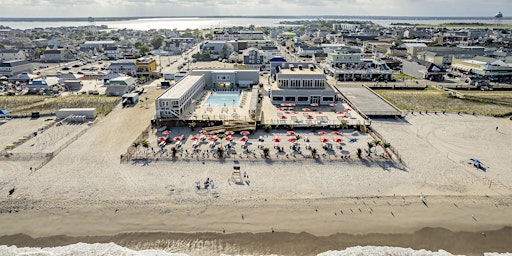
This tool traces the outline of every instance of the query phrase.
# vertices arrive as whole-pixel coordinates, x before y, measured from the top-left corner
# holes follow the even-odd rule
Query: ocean
[[[224,17],[169,17],[147,18],[143,17],[109,18],[96,18],[94,22],[89,22],[87,18],[36,18],[28,19],[0,18],[0,24],[6,26],[16,29],[24,29],[74,26],[105,25],[110,29],[131,29],[138,30],[161,29],[176,29],[180,30],[191,29],[201,29],[240,26],[247,26],[251,24],[260,27],[264,27],[281,26],[280,21],[312,20],[317,19],[333,19],[347,21],[371,21],[377,24],[387,27],[392,23],[438,24],[452,22],[476,22],[488,24],[492,24],[495,22],[493,18],[477,17],[404,17],[382,16],[309,16],[303,17],[291,16],[273,17],[275,16],[263,17]],[[505,18],[500,21],[503,24],[512,24],[512,19]]]
[[[120,246],[114,243],[96,243],[92,244],[82,243],[77,243],[64,246],[43,248],[33,247],[25,247],[19,248],[15,246],[0,246],[0,255],[33,255],[56,256],[67,256],[71,255],[76,256],[102,255],[121,256],[189,256],[189,254],[169,252],[162,250],[149,249],[145,250],[134,250]],[[382,255],[393,256],[450,256],[455,255],[443,250],[436,251],[420,250],[416,250],[409,248],[378,246],[357,246],[351,247],[344,250],[336,251],[328,251],[317,254],[317,256],[378,256]],[[484,253],[484,256],[512,256],[512,253]],[[234,256],[240,254],[218,254],[221,256]],[[200,255],[217,255],[217,254],[205,252]],[[269,254],[266,256],[278,256],[274,254]],[[246,256],[251,256],[251,254],[242,254]]]

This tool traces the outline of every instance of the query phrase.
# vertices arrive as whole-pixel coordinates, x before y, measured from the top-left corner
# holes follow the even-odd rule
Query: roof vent
[[[299,70],[303,70],[303,69],[302,65],[300,65],[298,66]]]

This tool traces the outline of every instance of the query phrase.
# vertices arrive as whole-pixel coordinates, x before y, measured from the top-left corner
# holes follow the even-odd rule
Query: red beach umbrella
[[[343,115],[342,117],[343,119],[347,119],[349,117],[347,115]]]
[[[219,132],[215,131],[211,131],[210,130],[209,135],[215,135]]]
[[[240,141],[244,142],[248,141],[248,137],[245,136],[241,138]]]
[[[234,132],[232,131],[227,131],[226,130],[225,135],[230,136],[234,134]]]
[[[311,110],[308,108],[301,108],[303,109],[301,110],[306,112]]]
[[[329,105],[329,106],[334,107],[338,106],[337,105],[336,103],[332,103],[330,104]]]
[[[272,140],[275,142],[281,142],[281,141],[278,137],[274,137]]]
[[[190,140],[195,141],[199,139],[200,138],[194,136],[190,138]]]
[[[344,142],[343,141],[343,139],[338,137],[336,139],[335,137],[335,142],[338,143]]]
[[[287,107],[290,105],[286,103],[281,103],[280,106],[283,107]]]
[[[162,142],[160,141],[166,141],[167,138],[165,137],[158,137],[158,141]]]
[[[311,115],[307,115],[308,120],[309,119],[313,119],[313,116]]]
[[[312,103],[312,104],[309,105],[313,107],[317,107],[320,105],[316,103]]]
[[[215,136],[211,136],[213,137],[208,137],[208,139],[206,140],[211,141],[217,141],[218,138]]]
[[[250,134],[250,132],[248,131],[241,131],[240,134],[244,136],[246,136]]]
[[[285,109],[281,107],[282,108],[277,108],[278,111],[284,111]]]
[[[228,136],[224,139],[227,141],[231,141],[234,139],[232,137]]]
[[[296,135],[296,132],[292,131],[287,131],[287,133],[286,134],[290,136],[292,136]]]
[[[182,137],[178,136],[177,136],[172,139],[175,141],[181,141],[182,139]]]
[[[289,103],[288,106],[291,107],[295,107],[296,106],[295,103]]]
[[[320,131],[319,133],[318,131],[318,135],[322,136],[327,134],[328,133],[324,131]]]
[[[323,112],[319,111],[318,110],[317,114],[323,114]]]
[[[298,140],[296,138],[292,137],[291,136],[288,140],[288,142],[295,142]]]
[[[341,132],[336,131],[332,131],[331,134],[338,135],[339,137],[340,133]]]
[[[288,118],[284,115],[280,116],[281,119],[284,119]]]
[[[345,113],[341,111],[337,111],[339,112],[337,112],[335,113],[341,115]]]
[[[326,137],[321,137],[321,142],[324,143],[329,142],[329,139],[325,138]]]
[[[199,130],[199,134],[204,135],[206,134],[206,131],[205,130],[201,130],[200,132]]]
[[[166,130],[161,133],[164,135],[168,135],[172,133],[168,130]]]
[[[293,111],[290,113],[295,115],[299,113],[295,111],[294,111]]]
[[[353,109],[349,108],[344,109],[347,111],[351,111]]]

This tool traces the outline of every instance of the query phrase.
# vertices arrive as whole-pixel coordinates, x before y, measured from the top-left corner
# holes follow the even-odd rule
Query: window
[[[334,101],[334,98],[332,97],[323,97],[323,101],[330,102]]]
[[[283,97],[273,97],[272,100],[275,101],[283,101]]]
[[[285,101],[295,101],[295,97],[285,97]]]
[[[309,97],[299,97],[297,98],[299,102],[305,102],[309,101]]]

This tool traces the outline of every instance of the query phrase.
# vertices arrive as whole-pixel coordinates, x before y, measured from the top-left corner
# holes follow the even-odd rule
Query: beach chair
[[[302,123],[302,120],[300,120],[295,116],[291,116],[291,120],[295,123]]]

